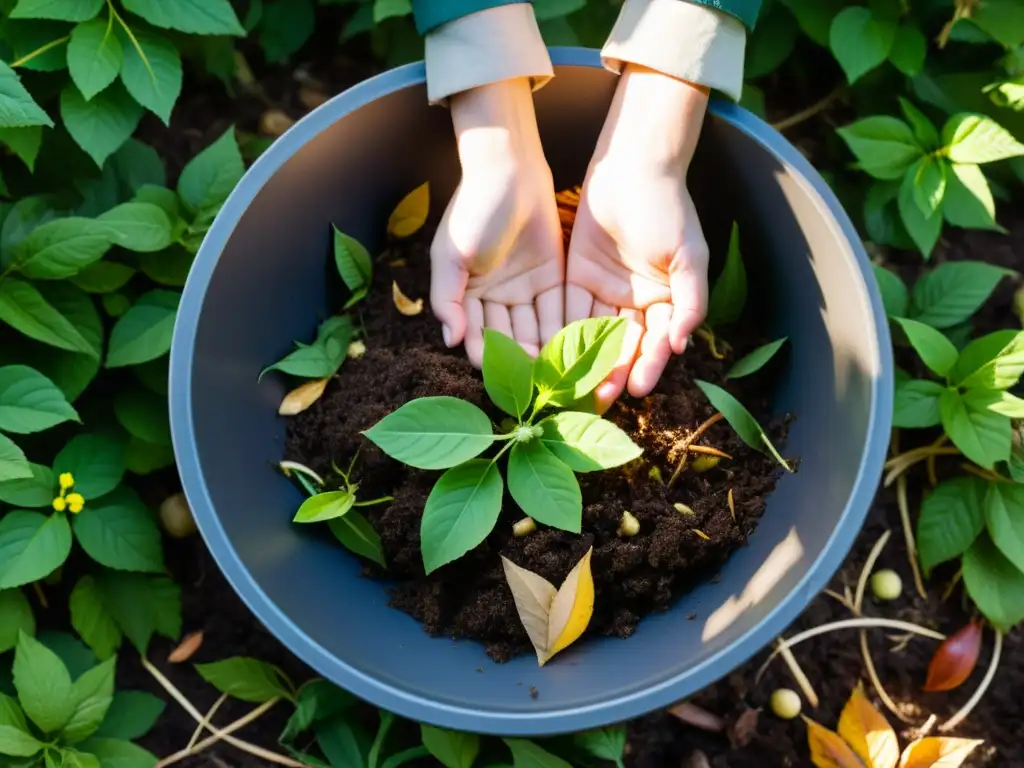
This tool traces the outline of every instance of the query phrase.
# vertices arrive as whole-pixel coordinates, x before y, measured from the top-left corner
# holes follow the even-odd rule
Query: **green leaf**
[[[31,583],[47,576],[64,563],[70,553],[71,541],[70,529],[63,513],[57,513],[47,516],[37,512],[15,510],[6,514],[0,521],[0,590]]]
[[[82,674],[96,665],[99,661],[88,647],[72,634],[67,632],[43,630],[38,633],[36,638],[59,657],[67,669],[72,678]]]
[[[121,68],[123,59],[122,47],[113,24],[113,19],[95,18],[77,25],[71,33],[67,49],[68,68],[72,80],[86,101],[90,100],[110,85],[116,78]]]
[[[232,125],[220,137],[186,164],[179,179],[177,190],[182,200],[191,212],[204,211],[217,208],[222,205],[244,174],[244,164]],[[166,0],[153,0],[153,2],[163,2]]]
[[[1008,389],[1016,384],[1024,371],[1024,332],[1006,331],[998,331],[969,343],[961,353],[956,365],[951,373],[951,381],[961,387],[987,389]]]
[[[573,738],[576,746],[590,754],[601,759],[618,763],[622,761],[625,750],[627,736],[625,726],[617,725],[576,733]]]
[[[124,286],[131,278],[135,274],[135,270],[127,265],[111,261],[99,261],[86,267],[71,279],[74,284],[86,292],[100,294],[116,291]]]
[[[344,233],[334,225],[333,230],[333,243],[335,263],[340,276],[347,287],[353,294],[364,296],[372,280],[372,260],[366,248],[357,240]]]
[[[31,70],[41,72],[58,72],[66,70],[66,39],[70,30],[66,23],[49,20],[10,20],[6,25],[8,32],[8,42],[14,50],[12,55],[26,60],[22,66],[25,70]],[[36,52],[45,45],[46,49],[42,54]]]
[[[260,377],[273,370],[278,370],[288,374],[305,378],[326,378],[334,375],[345,361],[349,344],[355,332],[351,319],[346,315],[330,317],[319,326],[316,339],[311,345],[300,347],[276,363],[261,371]]]
[[[103,226],[92,220],[78,217],[67,217],[53,220],[40,225],[15,247],[12,263],[12,267],[19,270],[24,276],[39,279],[59,279],[72,276],[85,267],[99,260],[110,248],[111,240]]]
[[[913,130],[914,136],[922,148],[930,152],[940,148],[940,139],[938,129],[925,114],[907,99],[900,97],[901,110]]]
[[[923,69],[927,51],[927,40],[918,28],[905,23],[897,28],[888,57],[891,63],[901,72],[909,77],[913,77],[919,74]]]
[[[520,739],[502,739],[512,752],[514,768],[573,768],[570,764],[545,750],[531,741]]]
[[[997,462],[1009,460],[1011,445],[1011,424],[1008,418],[979,405],[970,395],[963,396],[955,389],[945,389],[940,399],[940,410],[943,428],[952,441],[967,458],[985,468],[992,469]]]
[[[899,324],[905,333],[908,339],[926,366],[936,374],[945,377],[953,367],[957,360],[959,353],[954,344],[945,337],[942,332],[920,321],[897,317],[892,319]]]
[[[490,421],[485,413],[472,404],[453,397],[442,396],[420,398],[407,403],[381,420],[363,434],[391,457],[407,465],[422,469],[441,469],[453,467],[474,458],[491,445],[495,439]]]
[[[177,199],[172,191],[165,189],[167,183],[164,163],[158,151],[153,147],[135,139],[129,139],[112,157],[116,175],[135,195],[135,200],[142,202],[157,202],[143,197],[147,192],[158,190],[165,195],[170,195],[173,201],[171,214],[177,211]]]
[[[954,559],[966,551],[985,527],[984,501],[987,483],[975,477],[961,477],[943,482],[927,495],[922,504],[917,529],[917,539],[919,559],[926,574],[939,564]]]
[[[196,669],[205,680],[223,693],[240,700],[253,703],[263,703],[278,697],[293,700],[294,696],[281,672],[271,665],[253,658],[243,657],[234,657],[212,663],[195,665]]]
[[[320,493],[308,498],[302,503],[294,517],[292,522],[301,523],[311,523],[322,522],[343,516],[350,511],[356,499],[351,492],[347,491],[332,491]]]
[[[516,443],[511,449],[507,470],[507,481],[510,494],[526,515],[545,525],[576,533],[580,532],[582,520],[582,499],[580,487],[571,469],[552,454],[540,440],[534,439],[525,443]]]
[[[228,0],[176,0],[172,3],[165,0],[124,0],[123,7],[157,27],[201,35],[227,35],[242,36],[245,32]]]
[[[79,749],[98,758],[102,768],[154,768],[157,762],[157,758],[145,749],[128,741],[106,738],[93,738],[79,745]]]
[[[780,456],[768,437],[750,412],[727,391],[708,382],[697,380],[693,381],[709,400],[714,408],[721,413],[725,419],[747,445],[754,449],[773,456],[786,471],[793,471],[786,461]]]
[[[351,510],[343,516],[329,520],[328,526],[335,537],[342,545],[352,552],[378,564],[382,567],[387,567],[379,536],[364,515],[356,510]]]
[[[977,406],[987,408],[996,413],[1015,419],[1024,419],[1024,400],[1007,392],[998,390],[973,390],[964,395]]]
[[[152,729],[165,709],[165,702],[150,693],[139,691],[116,691],[105,718],[93,738],[107,738],[125,740],[131,740],[143,737]]]
[[[590,393],[610,374],[617,361],[626,332],[626,320],[620,317],[603,317],[574,321],[558,332],[541,350],[534,364],[533,379],[539,392],[537,404],[564,407]]]
[[[111,657],[120,645],[122,637],[120,629],[104,603],[102,591],[94,578],[88,575],[82,577],[76,584],[69,598],[69,607],[72,626],[99,658],[104,660]]]
[[[440,728],[421,723],[420,728],[422,742],[432,756],[436,759],[446,768],[472,768],[480,750],[480,738],[475,734],[467,733]]]
[[[111,571],[103,573],[96,578],[104,604],[123,633],[142,655],[146,655],[152,635],[156,633],[173,641],[179,640],[181,632],[181,607],[180,588],[168,577]]]
[[[171,446],[171,435],[167,399],[141,387],[136,386],[121,390],[116,396],[114,403],[114,410],[118,421],[130,435],[149,444]]]
[[[30,465],[21,449],[9,438],[0,433],[0,482],[32,478],[33,473]]]
[[[36,464],[28,464],[31,471],[31,477],[0,482],[0,502],[4,502],[13,507],[28,508],[49,507],[55,494],[54,487],[54,477],[49,467]]]
[[[487,328],[484,332],[484,344],[482,368],[485,389],[492,402],[511,416],[521,419],[529,406],[533,393],[533,359],[516,341],[500,332]]]
[[[20,589],[6,589],[0,591],[0,655],[16,647],[20,631],[31,636],[35,633],[36,626],[31,604]],[[3,714],[3,704],[0,700],[0,725],[6,724]],[[0,753],[4,752],[0,747]]]
[[[914,319],[940,329],[950,327],[970,318],[988,299],[999,282],[1011,273],[1006,269],[982,262],[966,261],[956,261],[943,264],[920,278],[914,286]]]
[[[155,204],[142,202],[128,202],[117,206],[100,215],[97,220],[112,241],[123,248],[134,251],[146,253],[159,251],[170,246],[173,241],[173,232],[172,223],[166,212]]]
[[[66,666],[57,655],[37,640],[21,632],[14,657],[13,677],[19,700],[28,718],[46,734],[60,730],[70,719],[74,710],[74,703],[72,699],[72,682]]]
[[[886,314],[890,317],[898,317],[907,315],[909,307],[909,293],[907,288],[900,277],[893,272],[874,263],[873,269],[881,295]]]
[[[903,175],[897,200],[897,204],[901,219],[908,233],[922,255],[927,261],[939,237],[942,226],[942,216],[937,210],[927,216],[921,209],[916,200],[916,190],[917,180],[925,161],[920,160]]]
[[[88,499],[85,510],[74,517],[73,527],[76,538],[88,555],[97,562],[110,568],[120,570],[159,573],[164,570],[160,533],[153,515],[130,488],[122,486],[95,502]]]
[[[184,286],[194,260],[194,256],[186,247],[176,244],[169,248],[156,253],[140,255],[138,259],[138,267],[147,277],[160,284],[171,287],[180,288]]]
[[[988,535],[979,536],[972,547],[963,556],[963,581],[968,594],[985,617],[1000,631],[1007,632],[1024,618],[1024,574],[1004,557]]]
[[[123,315],[119,318],[111,333],[106,363],[107,368],[135,365],[159,358],[169,352],[180,294],[172,291],[154,290],[145,294]]]
[[[124,471],[124,446],[121,441],[105,434],[83,434],[71,439],[54,460],[54,474],[58,476],[65,472],[72,473],[75,482],[74,490],[84,496],[88,502],[93,502],[111,492],[120,484]]]
[[[848,82],[853,84],[869,71],[883,63],[889,55],[895,40],[897,28],[895,23],[875,19],[869,9],[857,6],[846,8],[835,17],[830,28],[830,48],[846,74]]]
[[[789,337],[784,337],[759,347],[738,361],[732,366],[727,374],[727,378],[734,379],[748,376],[760,370],[769,362],[787,341]]]
[[[77,412],[67,401],[63,393],[47,378],[30,367],[21,365],[0,367],[0,429],[13,433],[24,434],[43,431],[66,421],[80,421]]]
[[[30,171],[34,171],[35,164],[42,141],[43,133],[41,126],[28,126],[30,127],[0,128],[0,143],[6,144],[25,164]]]
[[[870,175],[878,179],[891,180],[900,178],[924,154],[909,126],[897,118],[886,116],[872,116],[836,130],[856,157],[861,168]]]
[[[711,292],[705,324],[712,328],[735,322],[741,316],[747,300],[747,277],[741,254],[738,224],[734,223],[731,232],[730,241],[723,270],[715,282]]]
[[[60,748],[60,755],[63,762],[63,768],[102,768],[99,758],[94,755],[76,750],[69,747]]]
[[[353,706],[357,700],[352,695],[323,679],[312,679],[302,685],[296,695],[296,706],[279,738],[279,743],[286,744],[293,742],[299,735],[307,731],[315,723],[324,721]]]
[[[946,387],[932,381],[924,380],[911,380],[897,385],[895,393],[893,427],[898,428],[925,428],[936,426],[941,422],[940,405],[940,398]]]
[[[134,29],[130,38],[125,34],[123,63],[120,70],[121,80],[130,95],[141,105],[159,117],[168,126],[171,114],[182,88],[182,69],[181,56],[173,43],[161,35],[144,29]]]
[[[318,745],[331,766],[364,766],[368,764],[369,738],[360,726],[350,722],[343,712],[313,725]]]
[[[16,757],[30,757],[38,753],[45,746],[27,731],[10,725],[0,724],[0,755]]]
[[[36,126],[53,126],[53,122],[46,113],[34,100],[22,84],[19,77],[7,64],[0,62],[0,127],[6,128]]]
[[[102,168],[106,159],[126,142],[141,121],[143,110],[119,84],[115,83],[87,101],[73,84],[68,84],[60,95],[60,112],[67,130],[76,143]]]
[[[783,4],[787,6],[796,18],[801,28],[808,37],[821,46],[829,47],[830,29],[833,20],[844,7],[844,0],[782,0]]]
[[[480,544],[495,526],[501,510],[503,483],[497,467],[492,461],[473,459],[446,471],[437,482],[429,494],[421,521],[421,547],[425,569],[428,574],[465,554]]]
[[[642,453],[642,449],[632,441],[628,435],[616,425],[596,415],[571,411],[565,411],[548,416],[538,424],[544,430],[540,440],[552,454],[573,471],[583,473],[613,468],[637,459]]]
[[[974,164],[953,164],[943,204],[943,215],[946,221],[956,227],[1001,230],[995,219],[995,202],[988,182],[979,166]]]
[[[103,7],[103,0],[19,0],[16,6],[10,13],[10,19],[48,19],[73,22],[87,21],[97,15]]]
[[[757,35],[752,36],[749,40],[744,60],[744,80],[756,79],[774,72],[793,52],[799,28],[791,13],[776,4],[768,6],[760,15],[757,21]]]
[[[128,471],[138,475],[146,475],[174,464],[174,455],[172,446],[150,443],[133,436],[129,441],[126,451],[126,467]]]
[[[1017,569],[1024,573],[1024,486],[1005,483],[990,483],[985,497],[985,519],[988,532],[994,544]]]
[[[92,735],[102,723],[112,702],[114,687],[115,658],[111,658],[82,674],[73,684],[71,695],[74,709],[70,719],[61,731],[61,738],[65,744],[72,744],[82,741]]]
[[[267,61],[271,63],[283,62],[299,51],[312,35],[316,21],[314,0],[266,0],[259,36],[260,43]]]
[[[927,218],[931,218],[940,208],[946,191],[947,163],[941,159],[926,158],[919,166],[915,177],[913,191],[914,201],[922,214]]]
[[[943,127],[942,134],[943,143],[948,149],[947,153],[950,160],[955,163],[980,164],[998,161],[1024,155],[1024,145],[1017,141],[1011,133],[987,116],[973,113],[960,113],[952,116]]]

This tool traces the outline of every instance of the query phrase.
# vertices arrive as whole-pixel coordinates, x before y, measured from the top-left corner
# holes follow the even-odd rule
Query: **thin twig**
[[[888,541],[891,535],[891,531],[886,530],[873,547],[866,559],[857,583],[854,602],[854,614],[859,617],[862,612],[863,599],[868,579],[881,553]]]
[[[961,467],[964,471],[977,476],[990,482],[1007,484],[1015,482],[1014,481],[999,474],[967,462],[962,462]]]
[[[806,675],[798,663],[792,652],[783,642],[782,638],[777,638],[777,645],[779,652],[789,669],[792,675],[812,708],[817,708],[819,701],[817,694]]]
[[[713,456],[724,459],[731,460],[732,456],[716,448],[706,446],[690,445],[685,449],[690,453],[695,453]]]
[[[860,631],[860,645],[863,659],[865,663],[866,671],[867,675],[880,699],[889,711],[895,715],[902,721],[906,723],[912,723],[913,721],[902,714],[896,704],[888,695],[883,686],[872,659],[866,630]]]
[[[203,730],[211,725],[212,719],[221,706],[228,698],[227,694],[222,694],[215,702],[205,715],[202,722],[198,724],[193,734],[188,743],[186,749],[192,749],[202,734]]]
[[[825,589],[821,593],[834,599],[853,613],[853,605],[846,597],[830,589]]]
[[[834,88],[830,93],[808,107],[771,125],[775,130],[782,132],[794,127],[824,111],[843,95],[846,90],[846,84],[842,83]]]
[[[931,456],[951,456],[960,455],[960,450],[950,447],[934,448],[930,446],[925,447],[902,454],[890,460],[885,466],[888,471],[883,481],[883,487],[889,487],[898,478],[916,464],[927,459]]]
[[[675,471],[667,484],[670,489],[673,486],[679,475],[685,467],[689,452],[689,447],[707,431],[713,425],[724,418],[722,413],[718,412],[713,415],[704,422],[692,433],[679,442],[669,453],[677,453],[681,451],[683,455]]]
[[[997,670],[1002,652],[1003,636],[999,630],[994,630],[995,637],[992,658],[985,676],[978,688],[964,706],[938,728],[939,732],[947,732],[953,729],[966,718],[981,699],[993,680]]]
[[[910,516],[909,505],[907,497],[908,484],[905,476],[901,476],[897,484],[897,502],[906,545],[908,559],[916,590],[921,598],[927,600],[927,596],[919,566],[917,548]]]
[[[40,605],[44,610],[49,608],[48,601],[40,583],[37,581],[32,582],[33,588]]]

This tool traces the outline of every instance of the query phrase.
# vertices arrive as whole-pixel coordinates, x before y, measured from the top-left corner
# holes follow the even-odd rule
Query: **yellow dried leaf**
[[[424,226],[429,212],[429,182],[425,182],[401,200],[388,219],[387,234],[397,238],[407,238]]]
[[[808,730],[808,740],[811,756],[811,760],[817,768],[864,768],[864,765],[847,743],[836,733],[805,717]]]
[[[393,281],[393,302],[400,313],[407,316],[415,316],[419,314],[423,311],[423,299],[421,298],[414,301],[407,297],[398,286],[397,282]]]
[[[310,380],[294,389],[285,396],[279,407],[278,415],[289,416],[296,415],[309,407],[321,397],[325,389],[329,378]]]
[[[917,740],[908,746],[904,752],[899,764],[899,768],[958,768],[970,753],[984,741],[979,740],[939,737],[930,737]]]
[[[868,768],[895,768],[900,758],[897,736],[885,718],[870,702],[864,694],[861,687],[857,686],[852,692],[840,716],[838,727],[838,733],[861,759]]]
[[[201,630],[188,634],[174,650],[169,655],[167,659],[169,663],[183,663],[192,657],[203,643],[204,634]]]
[[[538,662],[541,667],[556,654],[576,641],[586,629],[593,613],[594,597],[594,586],[590,568],[591,548],[572,570],[558,590],[544,578],[515,564],[502,555],[502,562],[507,582],[512,593],[520,619],[537,654]]]

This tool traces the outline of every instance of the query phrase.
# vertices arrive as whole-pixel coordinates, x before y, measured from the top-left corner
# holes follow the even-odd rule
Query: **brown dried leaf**
[[[958,768],[966,758],[977,746],[981,745],[984,741],[942,737],[926,737],[918,740],[909,745],[904,752],[899,764],[899,768]]]
[[[897,736],[885,718],[871,703],[864,694],[859,684],[853,691],[841,714],[838,727],[838,733],[861,759],[868,768],[895,768],[900,756]]]
[[[293,390],[286,395],[279,406],[279,415],[288,416],[296,415],[309,407],[321,397],[329,380],[328,378],[309,380]]]
[[[550,608],[557,592],[554,586],[544,578],[526,569],[520,567],[502,555],[502,562],[506,580],[512,593],[520,619],[537,654],[538,660],[542,665],[547,646],[548,620]]]
[[[292,126],[295,121],[280,109],[269,109],[262,114],[259,123],[259,129],[261,133],[267,136],[274,137],[280,136]]]
[[[404,197],[399,203],[389,217],[387,228],[387,234],[397,238],[407,238],[424,226],[429,212],[430,199],[429,190],[429,182],[425,182]]]
[[[727,735],[733,749],[739,749],[749,745],[757,733],[760,710],[748,707],[727,727]]]
[[[982,638],[982,627],[980,623],[973,620],[941,643],[936,650],[929,664],[926,683],[922,689],[927,692],[949,691],[956,688],[968,679],[975,667],[979,656]]]
[[[187,635],[175,649],[170,654],[167,659],[169,663],[182,663],[191,658],[202,645],[204,637],[204,633],[200,630]]]
[[[396,307],[400,313],[406,316],[415,316],[423,312],[423,299],[421,298],[414,301],[407,297],[398,286],[397,282],[393,281],[393,300]]]
[[[808,740],[811,756],[811,760],[817,768],[864,768],[864,765],[847,743],[836,733],[805,717],[808,730]]]
[[[697,705],[687,701],[683,701],[672,706],[666,711],[683,723],[708,732],[719,733],[725,729],[725,724],[721,717]]]

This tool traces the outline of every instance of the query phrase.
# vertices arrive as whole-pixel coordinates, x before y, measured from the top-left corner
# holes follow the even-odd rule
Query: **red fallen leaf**
[[[978,660],[982,637],[982,625],[978,622],[973,620],[941,643],[933,656],[929,665],[926,683],[922,689],[927,692],[947,691],[957,688],[970,676]]]

